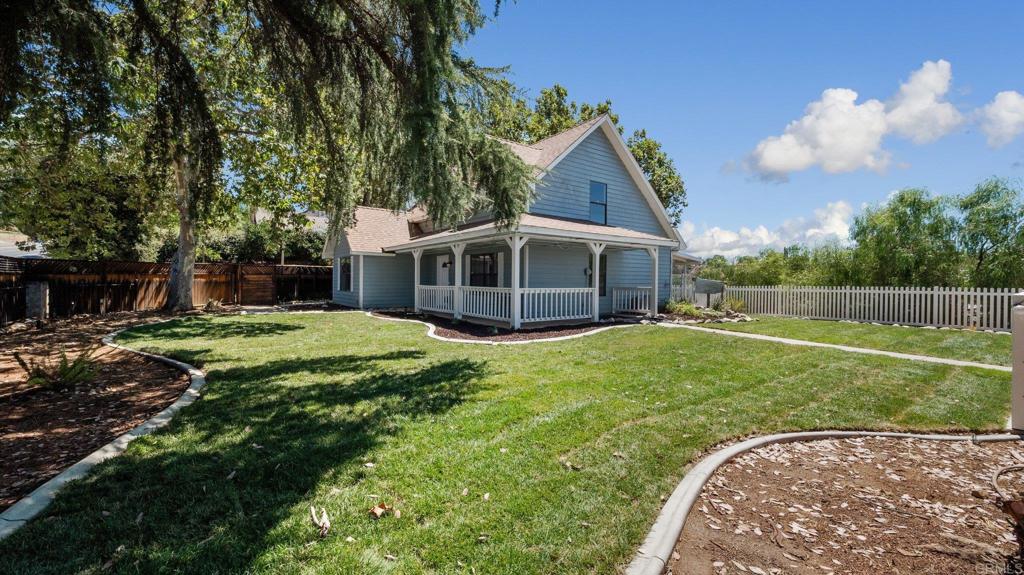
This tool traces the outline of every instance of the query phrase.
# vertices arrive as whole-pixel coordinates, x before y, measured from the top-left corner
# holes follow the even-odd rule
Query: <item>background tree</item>
[[[460,57],[456,50],[483,21],[476,1],[454,3],[442,0],[390,1],[337,0],[327,3],[297,3],[286,0],[229,0],[197,4],[183,0],[100,2],[65,0],[4,5],[5,26],[0,46],[5,58],[0,69],[0,121],[22,109],[43,104],[31,99],[26,69],[40,46],[52,51],[69,88],[66,99],[83,112],[70,118],[102,119],[122,110],[104,98],[117,88],[102,75],[112,62],[108,44],[127,40],[136,81],[129,93],[143,95],[148,128],[144,159],[151,186],[173,188],[179,230],[168,304],[172,309],[190,309],[198,223],[237,197],[225,193],[224,130],[232,113],[245,108],[224,67],[243,61],[265,79],[274,110],[287,112],[286,132],[298,147],[276,151],[276,158],[300,158],[301,145],[320,151],[314,171],[323,181],[321,204],[330,213],[332,230],[349,223],[362,186],[373,186],[378,203],[397,210],[418,201],[440,225],[455,224],[469,210],[489,209],[503,226],[515,222],[530,195],[531,173],[506,147],[484,135],[483,121],[489,72]],[[125,21],[131,33],[113,29],[112,21]],[[251,177],[259,171],[246,172],[240,162],[239,177]]]
[[[960,244],[963,250],[970,284],[980,286],[1024,286],[1024,200],[1019,190],[1006,180],[993,178],[978,185],[973,192],[960,199],[958,205],[963,214],[962,227],[960,231]]]
[[[854,257],[865,271],[865,280],[874,285],[905,286],[959,285],[957,240],[958,224],[950,209],[949,201],[941,197],[932,197],[926,190],[910,188],[899,191],[882,206],[868,208],[855,218],[850,235],[855,244]]]

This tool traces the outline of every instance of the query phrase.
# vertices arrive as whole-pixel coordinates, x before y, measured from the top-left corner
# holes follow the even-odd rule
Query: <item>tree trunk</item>
[[[178,248],[170,272],[167,302],[165,308],[172,311],[187,311],[193,309],[193,287],[195,264],[195,220],[192,207],[190,188],[193,175],[187,154],[177,153],[173,161],[175,189],[179,218]]]

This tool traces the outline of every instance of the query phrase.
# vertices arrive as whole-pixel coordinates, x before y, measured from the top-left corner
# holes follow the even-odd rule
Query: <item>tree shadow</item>
[[[129,342],[147,337],[153,333],[158,332],[161,339],[171,339],[186,340],[190,338],[198,338],[215,339],[237,337],[262,337],[279,335],[304,329],[301,325],[262,321],[257,322],[235,321],[216,321],[209,317],[188,317],[165,323],[159,323],[135,327],[118,338],[120,342]]]
[[[0,544],[0,555],[8,573],[62,573],[101,568],[108,572],[235,572],[251,570],[253,563],[278,535],[271,535],[297,505],[311,500],[311,493],[326,475],[341,472],[358,482],[365,453],[401,430],[407,420],[448,412],[478,391],[488,371],[486,362],[458,359],[427,363],[421,350],[404,350],[376,355],[348,355],[276,360],[249,367],[235,367],[209,372],[210,388],[201,400],[177,416],[168,432],[140,440],[141,446],[96,468],[87,479],[70,484],[45,514]]]

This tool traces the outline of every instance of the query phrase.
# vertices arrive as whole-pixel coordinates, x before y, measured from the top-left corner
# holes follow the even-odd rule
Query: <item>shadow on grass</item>
[[[346,355],[280,360],[210,372],[208,395],[178,416],[168,432],[140,440],[129,453],[98,467],[88,479],[69,485],[43,518],[35,520],[0,545],[0,571],[12,573],[64,573],[98,569],[107,572],[239,572],[251,570],[256,557],[273,545],[302,546],[310,535],[301,530],[301,538],[280,525],[289,518],[297,505],[312,502],[312,492],[327,474],[355,484],[361,480],[365,453],[400,430],[407,419],[444,413],[477,391],[487,371],[486,363],[463,359],[429,362],[421,351],[401,351],[375,355]]]
[[[305,329],[300,325],[263,321],[217,321],[211,317],[188,317],[165,323],[160,323],[137,327],[119,337],[119,343],[128,342],[144,338],[155,332],[159,332],[161,338],[176,339],[198,338],[211,339],[238,337],[257,337],[274,336]]]

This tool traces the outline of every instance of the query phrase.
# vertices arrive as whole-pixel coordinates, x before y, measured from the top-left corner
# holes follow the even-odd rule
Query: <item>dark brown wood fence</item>
[[[100,314],[112,312],[157,309],[166,304],[170,264],[139,262],[101,262],[43,259],[20,259],[0,257],[0,326],[25,317],[25,282],[46,281],[49,286],[49,305],[51,317],[62,318],[80,314]],[[331,294],[331,268],[327,266],[200,263],[196,265],[193,289],[193,304],[200,307],[212,300],[227,304],[258,305],[271,305],[287,301],[301,301],[329,299]]]

